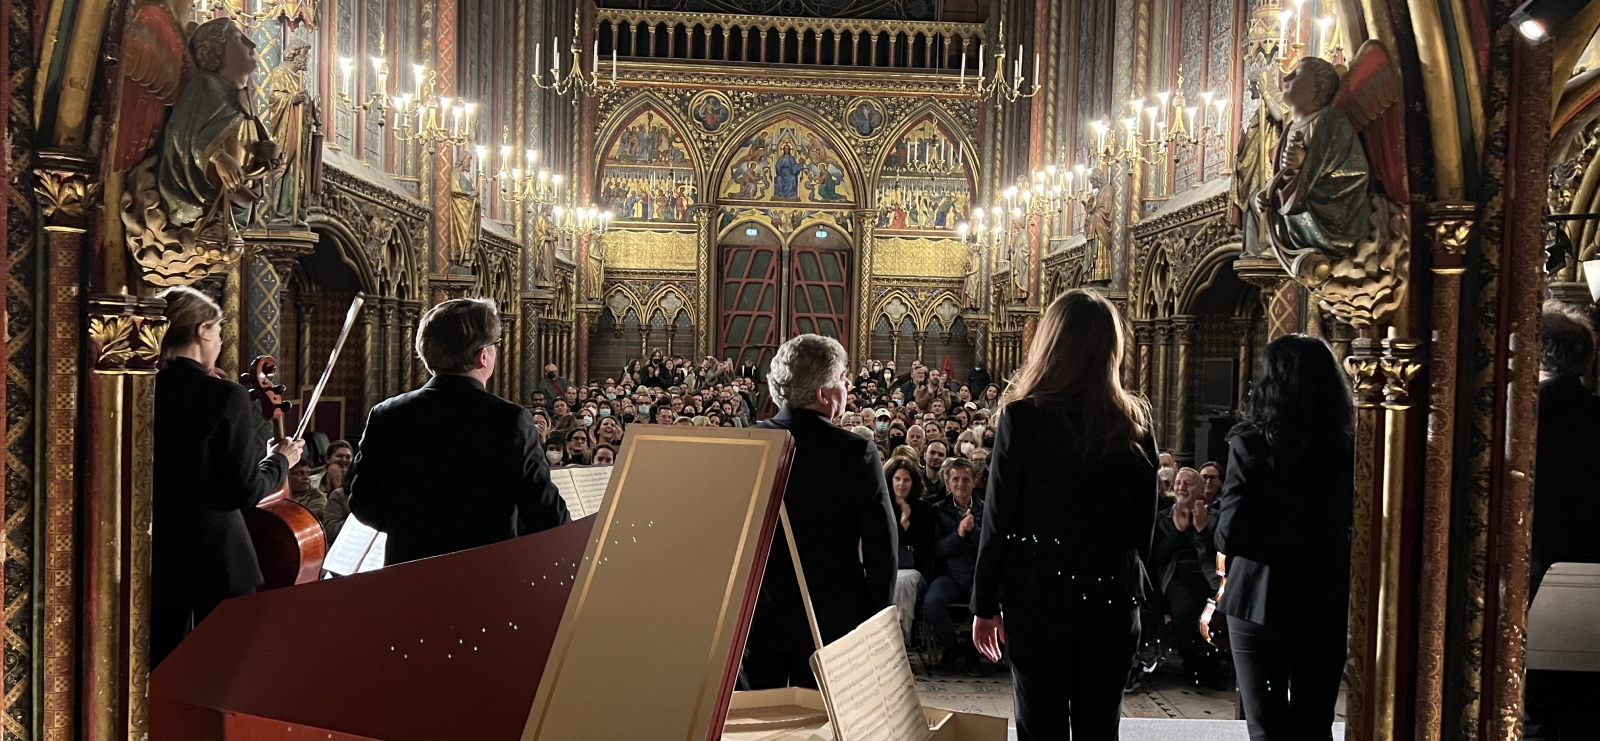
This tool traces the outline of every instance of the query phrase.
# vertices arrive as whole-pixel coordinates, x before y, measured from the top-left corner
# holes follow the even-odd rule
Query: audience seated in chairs
[[[931,583],[923,600],[923,617],[933,629],[942,654],[935,670],[948,673],[956,670],[958,661],[965,660],[968,674],[980,675],[984,674],[978,655],[969,638],[960,644],[949,610],[951,606],[962,607],[970,600],[982,520],[982,502],[972,496],[976,480],[970,461],[959,458],[949,458],[943,463],[941,476],[949,496],[936,505],[933,548],[936,556],[942,560],[942,572]]]

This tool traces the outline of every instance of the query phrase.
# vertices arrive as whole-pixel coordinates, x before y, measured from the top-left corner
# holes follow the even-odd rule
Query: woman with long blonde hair
[[[1000,399],[973,591],[974,640],[980,652],[997,662],[1004,642],[1011,661],[1019,741],[1068,738],[1089,741],[1117,738],[1123,683],[1140,634],[1137,598],[1139,560],[1148,556],[1158,500],[1156,479],[1157,455],[1148,406],[1121,386],[1120,368],[1126,344],[1122,321],[1115,307],[1095,291],[1072,290],[1055,299],[1046,310],[1024,364]]]

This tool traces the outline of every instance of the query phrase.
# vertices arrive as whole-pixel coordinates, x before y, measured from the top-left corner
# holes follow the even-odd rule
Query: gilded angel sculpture
[[[118,142],[113,162],[120,172],[131,165],[121,205],[128,246],[150,282],[159,285],[186,284],[229,266],[243,244],[237,226],[262,197],[262,180],[282,167],[279,149],[250,107],[245,91],[256,65],[255,46],[232,19],[221,18],[198,26],[186,43],[175,19],[166,4],[157,1],[138,8],[124,38],[122,98],[117,116]],[[194,76],[184,81],[191,54]],[[159,140],[157,154],[142,156]],[[163,127],[166,106],[173,108]]]
[[[1315,291],[1324,309],[1359,329],[1381,323],[1399,306],[1408,277],[1409,231],[1403,203],[1405,198],[1402,120],[1393,104],[1399,97],[1399,77],[1386,47],[1371,39],[1360,48],[1347,73],[1321,58],[1303,58],[1284,79],[1283,99],[1291,118],[1279,147],[1276,170],[1252,203],[1264,223],[1266,236],[1279,261],[1293,278]]]

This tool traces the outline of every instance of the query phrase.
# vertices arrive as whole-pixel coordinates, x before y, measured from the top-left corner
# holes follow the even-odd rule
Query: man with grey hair
[[[795,451],[784,499],[823,642],[833,642],[891,603],[897,574],[898,524],[876,445],[834,424],[843,415],[850,386],[846,350],[834,339],[806,333],[787,342],[776,351],[766,378],[779,413],[758,427],[787,430],[795,441]],[[787,542],[780,531],[774,538],[749,635],[741,671],[741,684],[746,690],[790,686],[817,687],[808,660],[815,650]]]

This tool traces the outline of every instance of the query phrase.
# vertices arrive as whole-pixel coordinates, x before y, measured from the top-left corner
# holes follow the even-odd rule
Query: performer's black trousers
[[[1136,607],[1060,610],[1017,608],[1004,609],[1003,620],[1014,685],[1018,741],[1063,741],[1069,737],[1074,741],[1114,741],[1118,736],[1123,688],[1132,656],[1136,651],[1141,627]]]
[[[761,649],[747,649],[743,658],[738,682],[740,690],[754,690],[790,687],[817,688],[817,682],[810,666],[810,653],[803,654]]]
[[[1323,630],[1319,631],[1271,628],[1230,616],[1228,626],[1240,698],[1251,741],[1330,741],[1337,697],[1346,657],[1346,638],[1343,631]]]

